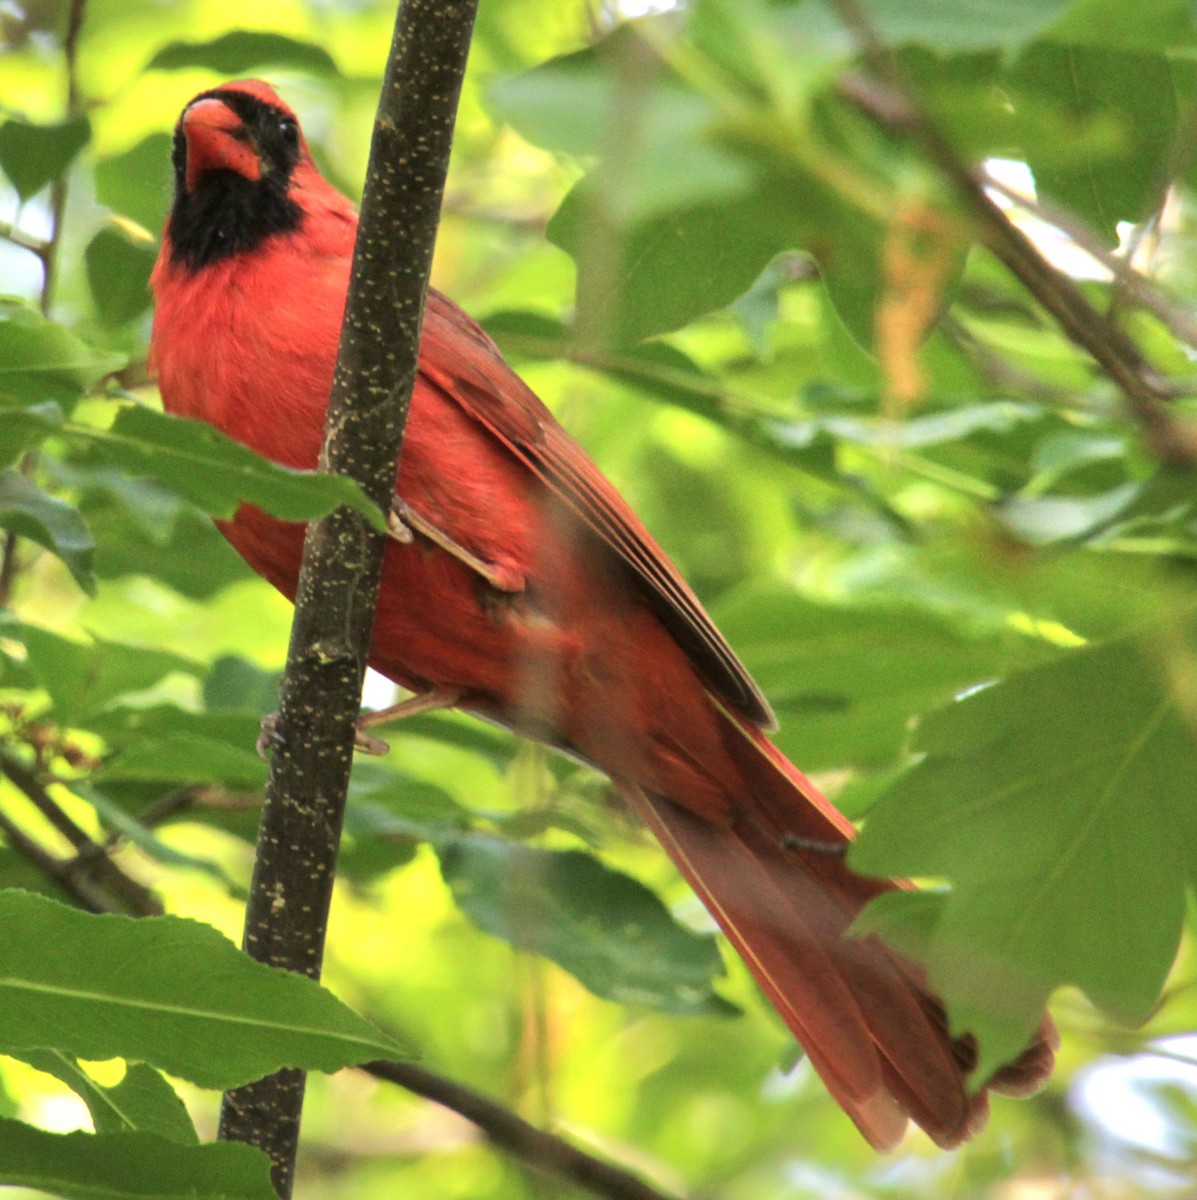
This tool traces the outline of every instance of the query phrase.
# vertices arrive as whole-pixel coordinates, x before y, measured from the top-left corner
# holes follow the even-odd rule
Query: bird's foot
[[[381,710],[364,714],[358,719],[355,740],[355,748],[370,755],[386,755],[389,751],[389,743],[366,732],[370,728],[423,713],[453,707],[462,699],[461,690],[435,687],[426,691],[417,693],[398,703]]]
[[[452,707],[460,701],[462,693],[457,689],[431,688],[384,709],[364,714],[357,720],[354,741],[355,750],[374,756],[386,756],[391,748],[387,742],[367,732],[370,728],[426,712]],[[274,712],[262,717],[256,748],[259,757],[268,761],[271,751],[283,743],[284,738],[280,728],[280,713]]]

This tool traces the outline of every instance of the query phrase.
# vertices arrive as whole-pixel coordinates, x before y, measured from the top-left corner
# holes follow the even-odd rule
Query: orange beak
[[[260,155],[240,117],[221,100],[209,97],[191,104],[182,115],[182,126],[187,148],[186,169],[186,186],[189,192],[194,190],[204,171],[216,169],[231,170],[253,182],[261,177]]]

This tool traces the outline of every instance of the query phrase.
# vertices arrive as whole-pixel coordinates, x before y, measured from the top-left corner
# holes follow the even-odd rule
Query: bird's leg
[[[423,713],[452,707],[460,701],[463,693],[455,689],[432,687],[426,691],[415,694],[400,702],[384,709],[364,714],[358,719],[355,737],[355,748],[365,753],[373,755],[386,755],[389,751],[389,745],[384,741],[365,732],[370,728]]]
[[[367,754],[381,756],[389,753],[389,745],[384,741],[366,732],[369,728],[419,714],[454,706],[462,698],[459,690],[433,687],[426,691],[415,694],[400,702],[384,709],[364,714],[357,720],[354,741],[355,749]],[[256,747],[259,758],[267,759],[271,750],[283,740],[279,728],[279,713],[273,712],[262,718]]]

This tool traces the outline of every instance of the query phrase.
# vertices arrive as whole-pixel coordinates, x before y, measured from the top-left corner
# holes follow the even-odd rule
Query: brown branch
[[[585,1152],[558,1136],[540,1129],[481,1093],[410,1062],[373,1062],[361,1068],[374,1076],[396,1084],[409,1091],[450,1109],[475,1124],[494,1145],[512,1154],[532,1170],[566,1180],[578,1187],[609,1200],[674,1200],[671,1196],[651,1186],[629,1171]]]
[[[1072,342],[1087,352],[1121,390],[1127,411],[1141,429],[1148,448],[1165,464],[1184,469],[1197,468],[1197,434],[1187,425],[1173,419],[1163,400],[1169,393],[1132,339],[1093,307],[1076,283],[1049,263],[1023,232],[1013,225],[987,191],[980,175],[961,160],[906,83],[894,55],[877,35],[856,0],[833,0],[834,6],[862,48],[876,77],[850,73],[841,80],[841,93],[876,120],[911,137],[951,183],[969,209],[987,246],[1059,325]]]
[[[986,173],[983,178],[985,187],[1002,195],[1021,208],[1062,232],[1097,264],[1111,273],[1130,301],[1154,315],[1176,336],[1190,346],[1197,346],[1197,314],[1174,300],[1152,280],[1135,269],[1129,258],[1110,251],[1087,224],[1069,212],[1040,198],[1032,198]]]
[[[5,814],[0,813],[0,832],[13,850],[24,858],[41,874],[55,883],[74,899],[81,908],[93,913],[112,912],[112,904],[94,884],[80,872],[77,860],[62,860],[44,849]]]
[[[399,10],[374,130],[349,293],[320,461],[321,469],[349,475],[384,512],[394,492],[398,455],[415,375],[424,305],[458,102],[476,10],[476,0],[403,0]],[[355,513],[341,508],[308,530],[280,704],[281,744],[272,758],[245,927],[245,948],[255,959],[319,978],[361,691],[373,622],[385,539]],[[225,1094],[220,1137],[255,1144],[271,1155],[275,1188],[283,1198],[291,1196],[304,1086],[303,1071],[290,1070]]]
[[[9,222],[0,221],[0,238],[32,253],[42,261],[44,267],[50,253],[51,243],[27,234]]]
[[[53,798],[36,774],[9,755],[0,755],[0,771],[75,849],[75,856],[69,860],[61,860],[51,856],[53,867],[46,863],[35,863],[60,883],[69,877],[81,886],[87,884],[83,894],[72,886],[72,894],[93,911],[120,911],[141,916],[161,915],[164,910],[152,891],[123,871],[109,856],[106,848],[90,837]],[[106,892],[120,903],[105,901],[100,908],[94,907]]]

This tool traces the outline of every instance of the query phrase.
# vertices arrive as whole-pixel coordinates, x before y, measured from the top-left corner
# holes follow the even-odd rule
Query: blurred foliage
[[[475,315],[619,486],[699,590],[780,714],[779,744],[866,825],[857,864],[921,877],[933,887],[888,899],[868,920],[919,954],[990,1062],[1015,1045],[1048,995],[1065,1036],[1058,1075],[1043,1096],[997,1103],[988,1129],[960,1152],[936,1154],[918,1133],[889,1161],[871,1154],[804,1064],[732,955],[721,959],[704,913],[598,777],[454,714],[413,718],[386,759],[356,769],[325,978],[334,993],[430,1066],[482,1089],[538,1123],[558,1125],[680,1195],[956,1197],[1192,1195],[1197,1134],[1197,992],[1190,944],[1197,753],[1197,439],[1194,435],[1197,25],[1188,0],[860,0],[696,0],[680,5],[563,0],[482,0],[436,267],[436,282]],[[0,1183],[65,1195],[268,1196],[261,1160],[243,1147],[213,1147],[217,1086],[273,1054],[327,1068],[350,1060],[254,1025],[217,1039],[201,1020],[233,1025],[237,1002],[286,1024],[269,972],[240,982],[223,942],[188,916],[237,938],[264,769],[252,747],[286,650],[288,605],[240,564],[209,523],[243,497],[299,520],[351,497],[338,483],[275,469],[160,411],[147,366],[148,275],[169,197],[169,133],[184,102],[231,73],[268,76],[298,109],[322,171],[356,194],[394,9],[379,0],[271,0],[239,11],[211,0],[86,0],[73,61],[65,53],[68,0],[15,0],[0,6],[0,592],[0,886],[44,895],[0,894]],[[300,1196],[509,1199],[573,1194],[502,1157],[436,1109],[350,1071],[310,1080]],[[1166,445],[983,245],[951,181],[951,161],[988,169],[1008,214],[1138,346],[1168,400]],[[870,24],[943,142],[930,157],[900,121],[879,125],[844,86],[869,65],[848,12]],[[313,988],[312,1022],[365,1023]],[[173,918],[140,924],[98,912],[146,913],[161,903]],[[96,1037],[103,1004],[137,1014]],[[180,989],[202,1014],[178,1027]]]

